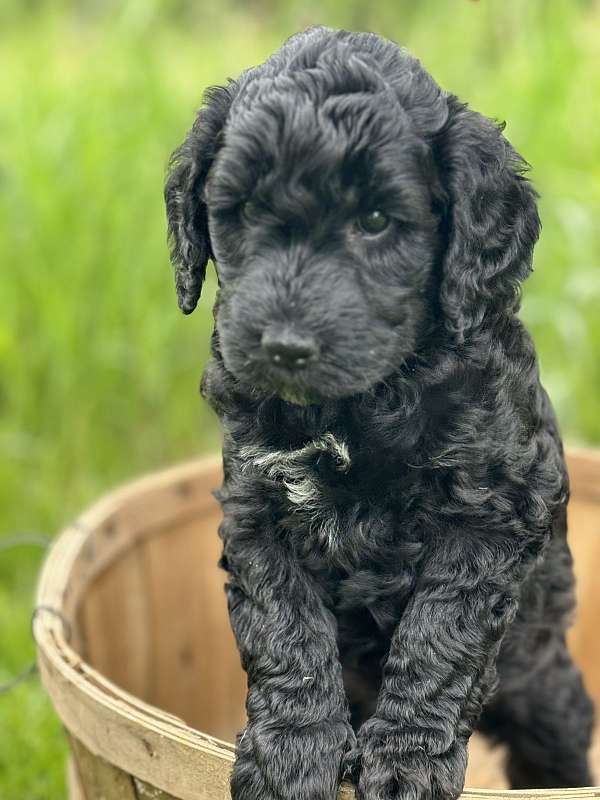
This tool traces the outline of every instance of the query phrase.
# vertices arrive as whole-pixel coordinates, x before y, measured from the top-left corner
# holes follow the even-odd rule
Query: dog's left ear
[[[488,314],[510,313],[518,308],[520,283],[530,274],[534,246],[539,235],[540,225],[536,202],[537,194],[523,174],[528,166],[512,147],[502,134],[503,127],[469,109],[452,96],[448,100],[450,114],[438,141],[438,161],[448,196],[447,215],[447,244],[440,291],[441,304],[447,326],[458,342],[462,342],[469,331],[477,328]]]
[[[171,156],[164,192],[165,199],[171,260],[175,269],[175,282],[179,306],[185,315],[194,310],[200,296],[208,260],[211,256],[207,209],[204,197],[204,187],[211,166],[221,143],[221,135],[238,85],[231,81],[226,87],[212,87],[205,94],[203,108],[199,111],[193,126],[182,145]]]

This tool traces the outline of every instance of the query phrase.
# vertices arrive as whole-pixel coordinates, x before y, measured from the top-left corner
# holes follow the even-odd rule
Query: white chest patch
[[[338,513],[323,492],[321,482],[315,468],[315,459],[319,454],[326,453],[333,457],[336,472],[345,473],[349,471],[351,461],[347,445],[330,433],[326,433],[301,448],[293,450],[272,450],[258,446],[247,446],[240,449],[243,472],[255,469],[272,479],[280,481],[285,489],[287,497],[294,510],[305,518],[311,532],[316,533],[320,541],[330,549],[335,547],[340,535],[340,522]]]

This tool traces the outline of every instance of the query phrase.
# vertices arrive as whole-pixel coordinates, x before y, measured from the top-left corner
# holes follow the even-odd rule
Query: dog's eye
[[[246,221],[251,221],[256,218],[258,210],[257,204],[249,200],[242,205],[241,210],[242,215]]]
[[[389,226],[389,218],[382,212],[376,209],[360,215],[357,220],[357,224],[360,231],[365,234],[372,236],[382,233]]]

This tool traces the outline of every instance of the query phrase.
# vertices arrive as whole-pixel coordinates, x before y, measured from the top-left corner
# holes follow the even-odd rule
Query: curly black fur
[[[202,387],[224,426],[223,556],[231,621],[248,679],[248,725],[239,739],[231,792],[236,800],[332,800],[342,774],[353,776],[362,800],[456,798],[463,786],[469,736],[477,725],[509,746],[508,774],[514,787],[578,786],[591,783],[587,760],[593,710],[564,642],[574,605],[572,567],[566,539],[567,476],[555,417],[540,382],[533,343],[517,316],[520,282],[528,276],[539,227],[535,191],[524,176],[525,164],[494,124],[442,90],[411,55],[375,35],[316,28],[293,37],[264,64],[210,93],[183,145],[174,153],[165,191],[180,307],[188,314],[197,303],[208,257],[213,258],[220,283],[212,356]],[[304,346],[303,369],[287,369],[266,351],[265,341]],[[376,209],[390,220],[380,234],[366,234],[355,221]]]

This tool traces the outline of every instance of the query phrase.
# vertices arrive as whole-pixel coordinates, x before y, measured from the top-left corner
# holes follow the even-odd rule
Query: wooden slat
[[[95,687],[85,674],[70,674],[64,667],[65,659],[47,659],[42,655],[39,662],[42,679],[60,716],[68,730],[94,755],[100,757],[122,770],[132,774],[181,800],[218,800],[227,798],[230,769],[233,761],[233,748],[204,736],[190,728],[173,726],[167,714],[162,722],[158,713],[155,717],[143,714],[143,709],[134,702],[127,702],[127,695],[115,687],[114,696],[107,695]]]
[[[136,792],[136,800],[179,800],[168,793],[163,792],[141,780],[134,776],[133,781]]]
[[[572,449],[567,452],[567,463],[571,481],[572,497],[577,500],[584,500],[600,506],[600,452],[582,449]]]
[[[85,650],[82,654],[95,668],[122,688],[144,699],[148,699],[149,695],[153,655],[151,649],[150,595],[141,545],[138,544],[123,555],[91,584],[83,599],[80,620],[85,632]]]
[[[76,738],[70,736],[70,747],[85,800],[137,800],[134,786],[131,776],[103,759],[90,753]]]
[[[569,540],[576,567],[577,605],[574,628],[570,631],[569,644],[575,659],[585,674],[587,688],[593,696],[598,708],[600,708],[600,638],[598,634],[598,625],[600,593],[600,505],[590,501],[579,501],[575,495],[569,507]]]
[[[211,493],[221,482],[220,459],[208,458],[182,465],[145,477],[112,491],[86,511],[65,531],[74,542],[72,560],[60,570],[54,561],[54,582],[60,582],[62,608],[68,616],[74,616],[82,595],[94,578],[139,541],[164,529],[166,525],[176,526],[178,522],[212,512],[219,506]],[[68,581],[63,580],[68,572]]]
[[[221,739],[232,740],[244,724],[245,679],[240,666],[238,652],[229,626],[223,585],[226,575],[216,567],[221,547],[216,531],[220,516],[216,513],[201,522],[194,520],[163,537],[153,537],[147,543],[145,551],[147,578],[153,588],[150,597],[153,632],[153,683],[149,698],[152,703],[169,711]]]
[[[67,778],[68,796],[69,800],[86,800],[85,795],[75,760],[74,754],[70,752],[67,763]]]
[[[468,749],[469,757],[465,783],[471,789],[487,789],[491,787],[502,790],[509,789],[504,769],[504,763],[506,752],[506,747],[498,745],[492,746],[489,741],[480,734],[476,733],[471,738]]]
[[[82,743],[73,737],[70,737],[71,757],[70,763],[72,766],[69,783],[69,800],[179,800],[171,795],[115,767],[98,756],[93,755]]]

